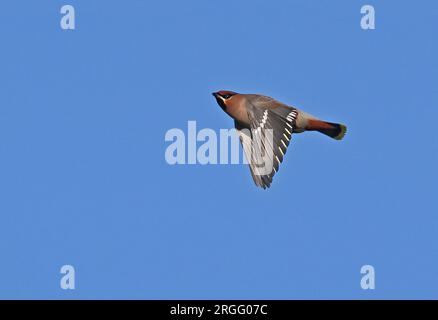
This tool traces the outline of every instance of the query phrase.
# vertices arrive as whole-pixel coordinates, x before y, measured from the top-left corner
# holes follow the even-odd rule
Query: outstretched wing
[[[242,128],[236,122],[235,124],[240,136],[240,140],[246,157],[250,167],[251,174],[256,185],[265,189],[271,185],[273,177],[278,170],[281,162],[282,162],[292,135],[297,115],[297,111],[293,108],[288,107],[284,105],[275,105],[274,107],[268,108],[253,107],[248,109],[248,114],[251,126],[250,130]]]

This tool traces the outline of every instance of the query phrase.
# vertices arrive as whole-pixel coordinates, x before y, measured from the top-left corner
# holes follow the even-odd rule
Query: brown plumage
[[[265,188],[270,187],[273,177],[278,170],[288,147],[292,134],[308,131],[317,131],[337,140],[341,140],[346,132],[346,126],[341,124],[323,121],[296,108],[284,104],[266,96],[255,94],[241,94],[231,91],[223,90],[213,93],[218,104],[235,122],[235,126],[239,134],[244,151],[250,167],[251,174],[256,185]]]

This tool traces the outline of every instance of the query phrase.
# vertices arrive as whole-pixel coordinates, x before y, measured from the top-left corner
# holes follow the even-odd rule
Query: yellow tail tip
[[[340,124],[339,127],[340,125],[341,130],[339,134],[335,137],[333,138],[336,140],[342,140],[344,137],[347,131],[347,127],[344,125]]]

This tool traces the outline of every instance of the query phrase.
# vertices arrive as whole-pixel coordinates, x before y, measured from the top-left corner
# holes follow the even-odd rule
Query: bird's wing
[[[245,128],[239,125],[239,124],[236,120],[235,123],[235,127],[239,135],[240,141],[242,145],[242,147],[250,169],[251,175],[254,181],[257,186],[263,186],[263,182],[260,175],[257,174],[257,169],[253,164],[252,166],[251,156],[253,147],[252,136],[250,129]],[[252,162],[255,163],[255,161]]]
[[[297,113],[295,109],[279,104],[270,108],[249,106],[248,109],[248,115],[250,120],[251,130],[244,129],[236,123],[236,129],[238,130],[245,155],[249,164],[251,173],[255,184],[265,189],[271,185],[273,177],[278,170],[288,147],[295,124]]]

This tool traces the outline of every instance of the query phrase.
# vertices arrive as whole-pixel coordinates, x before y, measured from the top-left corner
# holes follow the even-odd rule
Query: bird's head
[[[229,107],[231,102],[233,98],[233,96],[237,95],[237,92],[223,90],[216,92],[212,93],[220,107],[225,111],[227,110],[227,107]]]

